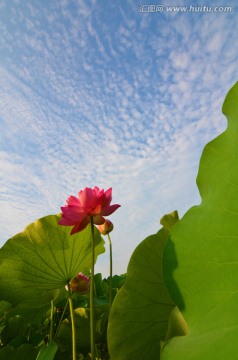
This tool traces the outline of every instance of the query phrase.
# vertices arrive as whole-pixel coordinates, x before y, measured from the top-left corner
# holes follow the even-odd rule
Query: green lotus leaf
[[[19,305],[24,307],[23,302],[30,306],[31,300],[36,307],[38,298],[38,308],[50,303],[50,299],[56,299],[69,281],[79,272],[89,273],[91,258],[91,230],[89,226],[83,231],[71,236],[70,233],[71,228],[58,225],[60,217],[57,215],[49,215],[38,220],[31,224],[22,232],[9,239],[0,250],[0,264],[1,268],[0,277],[0,292],[2,300],[8,301],[14,306]],[[96,256],[104,252],[104,242],[95,226],[95,252]]]
[[[162,259],[163,253],[168,237],[170,229],[178,220],[177,211],[163,217],[160,222],[165,226],[156,234],[148,237],[136,248],[130,260],[128,268],[126,283],[118,292],[114,300],[109,318],[108,333],[108,342],[110,355],[112,360],[136,360],[141,359],[145,360],[160,359],[160,343],[166,336],[168,328],[168,322],[171,311],[174,307],[174,304],[170,297],[164,284],[162,272]]]
[[[75,321],[76,336],[77,350],[78,352],[83,349],[85,349],[89,351],[90,347],[90,322],[86,310],[83,308],[79,308],[74,310],[75,314],[74,313]],[[71,327],[72,327],[70,318],[66,318],[62,323],[58,334],[58,338],[62,354],[63,353],[67,352],[72,349],[72,332]]]
[[[28,325],[25,321],[23,317],[16,315],[18,316],[13,316],[8,319],[7,319],[5,328],[4,329],[1,334],[1,342],[3,345],[7,345],[8,343],[19,335],[25,335]]]
[[[38,352],[39,351],[31,346],[32,345],[27,344],[23,344],[15,349],[11,346],[7,346],[3,347],[0,351],[0,360],[8,360],[6,359],[13,360],[35,360]]]
[[[42,321],[42,317],[46,314],[50,307],[51,300],[53,300],[56,305],[60,304],[61,299],[65,304],[65,300],[67,297],[67,292],[65,288],[60,289],[52,290],[30,293],[24,300],[17,304],[11,312],[9,316],[18,315],[23,316],[26,321],[33,324],[38,324]]]
[[[95,273],[94,279],[95,293],[97,298],[105,295],[104,293],[103,286],[102,275],[101,273],[97,273],[96,275]]]
[[[228,93],[223,106],[223,112],[228,120],[228,126],[225,132],[209,143],[205,148],[201,158],[197,182],[202,200],[201,204],[190,209],[172,231],[164,253],[164,277],[171,296],[180,309],[188,325],[189,330],[187,336],[174,337],[165,344],[162,353],[162,360],[211,360],[238,359],[237,345],[238,333],[237,309],[238,299],[238,83],[236,83]]]
[[[40,350],[36,359],[37,360],[53,360],[57,351],[58,347],[57,343],[51,340],[47,346],[43,346]]]
[[[10,303],[3,300],[1,301],[0,302],[0,319],[3,316],[12,309],[12,305]]]

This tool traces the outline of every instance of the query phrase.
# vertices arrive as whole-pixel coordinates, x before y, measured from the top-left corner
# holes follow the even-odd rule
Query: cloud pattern
[[[135,246],[147,236],[159,230],[159,219],[165,213],[178,209],[181,215],[200,200],[195,181],[200,157],[204,145],[225,129],[226,121],[221,112],[222,103],[228,90],[238,78],[237,60],[238,48],[236,37],[238,27],[236,2],[231,0],[232,11],[220,13],[140,13],[140,2],[127,0],[122,2],[62,0],[49,2],[18,0],[3,0],[0,5],[1,9],[0,110],[1,138],[0,156],[1,176],[1,243],[23,229],[29,222],[51,213],[57,213],[68,195],[74,194],[86,186],[113,187],[113,201],[122,205],[121,209],[111,217],[115,227],[112,237],[114,248],[114,272],[125,273],[129,258]],[[108,261],[106,253],[99,260],[97,269],[107,275]]]

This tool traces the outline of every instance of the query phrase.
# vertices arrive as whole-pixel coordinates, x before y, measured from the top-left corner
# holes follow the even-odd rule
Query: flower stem
[[[52,341],[53,337],[53,333],[54,317],[54,303],[52,299],[51,300],[51,307],[50,322],[50,328],[49,341]]]
[[[54,341],[55,341],[58,335],[59,329],[61,324],[66,311],[66,309],[68,305],[69,300],[68,298],[62,314],[60,320],[56,331],[54,337]]]
[[[91,259],[91,273],[90,292],[90,335],[91,355],[91,360],[95,360],[95,331],[94,312],[94,271],[95,255],[95,251],[94,246],[95,248],[94,239],[94,225],[93,218],[91,215],[91,222],[92,244],[91,248],[92,252]]]
[[[109,285],[109,311],[110,311],[112,304],[112,244],[111,239],[109,233],[108,236],[109,243],[110,259],[110,275],[109,282],[110,280]]]
[[[69,298],[70,314],[71,318],[72,334],[72,350],[73,360],[76,360],[76,334],[75,329],[74,312],[73,305],[71,295]]]

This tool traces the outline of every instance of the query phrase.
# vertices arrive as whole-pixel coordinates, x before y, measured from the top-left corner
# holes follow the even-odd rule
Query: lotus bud
[[[89,292],[90,280],[87,276],[80,272],[76,277],[71,280],[70,285],[70,290],[73,292],[77,292],[81,295],[84,295],[88,293]]]
[[[110,233],[113,229],[113,224],[110,220],[106,219],[105,218],[105,222],[101,225],[98,225],[98,228],[100,232],[102,235],[106,235]]]

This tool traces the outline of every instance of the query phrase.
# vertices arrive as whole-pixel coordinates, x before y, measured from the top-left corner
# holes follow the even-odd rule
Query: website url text
[[[188,6],[174,6],[158,5],[154,4],[146,5],[148,4],[144,5],[140,5],[140,12],[145,13],[152,13],[173,12],[230,12],[232,11],[232,7],[228,6],[205,6],[207,5],[195,6],[192,5]]]

